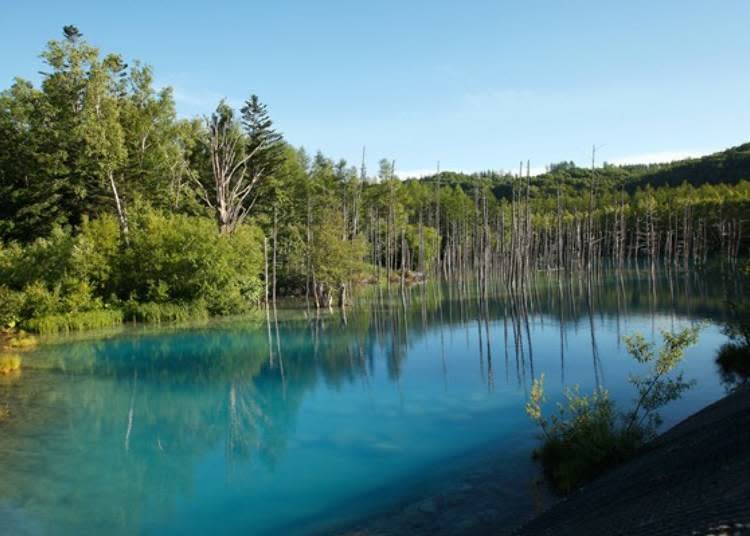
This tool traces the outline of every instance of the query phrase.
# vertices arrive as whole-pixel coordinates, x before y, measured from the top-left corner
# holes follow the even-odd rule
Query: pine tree
[[[241,109],[241,121],[247,136],[247,154],[252,154],[253,156],[248,163],[248,172],[252,178],[273,175],[284,160],[284,143],[282,134],[275,130],[266,105],[261,102],[257,95],[252,94]]]

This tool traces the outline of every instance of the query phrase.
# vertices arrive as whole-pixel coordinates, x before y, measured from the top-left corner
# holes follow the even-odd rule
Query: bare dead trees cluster
[[[682,271],[706,263],[712,255],[732,264],[743,254],[747,241],[741,210],[724,211],[691,198],[689,194],[657,199],[649,189],[630,195],[621,184],[600,193],[595,170],[586,191],[582,210],[580,202],[572,203],[563,195],[560,183],[555,185],[553,203],[536,196],[532,190],[529,163],[512,179],[509,198],[497,200],[488,187],[479,184],[467,195],[443,188],[446,195],[451,195],[452,210],[446,212],[438,178],[432,206],[421,204],[411,217],[417,230],[419,253],[413,256],[403,232],[403,222],[396,224],[393,196],[389,192],[387,208],[371,211],[368,226],[372,249],[371,259],[378,267],[383,266],[389,282],[394,271],[403,274],[413,270],[424,271],[425,226],[435,230],[435,258],[431,260],[431,276],[456,281],[476,278],[478,291],[483,292],[489,279],[501,279],[515,285],[525,283],[537,270],[578,271],[591,272],[606,268],[644,267],[654,273],[660,266]]]

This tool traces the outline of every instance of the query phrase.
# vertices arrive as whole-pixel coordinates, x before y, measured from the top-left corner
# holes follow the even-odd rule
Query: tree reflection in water
[[[604,322],[613,322],[619,339],[622,318],[637,316],[701,317],[720,322],[728,321],[724,298],[728,293],[743,297],[748,283],[723,277],[715,287],[701,274],[641,274],[645,281],[630,273],[597,272],[590,278],[554,274],[514,290],[494,281],[482,296],[474,285],[423,285],[387,291],[361,290],[351,310],[316,311],[280,310],[271,317],[214,322],[187,330],[129,330],[106,338],[50,343],[34,353],[20,378],[0,378],[0,405],[11,408],[11,418],[3,424],[0,457],[7,468],[0,482],[0,499],[44,517],[52,508],[61,527],[74,527],[87,500],[98,505],[88,526],[104,529],[116,518],[125,531],[138,530],[147,511],[170,512],[194,483],[197,468],[213,459],[211,470],[222,467],[228,482],[250,480],[256,467],[273,468],[284,458],[302,404],[321,382],[334,393],[357,383],[375,395],[373,384],[379,356],[383,356],[387,379],[404,397],[402,375],[411,349],[427,340],[435,340],[434,360],[442,390],[448,391],[457,367],[447,349],[457,329],[466,328],[467,337],[476,339],[478,369],[489,393],[513,384],[526,388],[538,372],[535,361],[537,345],[532,327],[552,323],[560,380],[565,383],[568,341],[581,329],[589,329],[592,383],[597,385],[606,378],[596,330]],[[59,441],[65,441],[66,464],[38,451],[38,430],[59,430]],[[59,486],[53,482],[64,482],[69,491],[61,502]],[[92,472],[106,466],[106,475]],[[63,445],[46,444],[51,451]]]

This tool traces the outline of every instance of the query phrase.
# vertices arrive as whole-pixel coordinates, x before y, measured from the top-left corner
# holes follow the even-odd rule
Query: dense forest
[[[161,321],[241,313],[282,296],[304,296],[313,307],[345,304],[352,284],[377,283],[402,289],[415,279],[434,278],[521,281],[535,270],[596,270],[606,267],[645,266],[684,270],[717,259],[731,264],[748,253],[750,242],[743,227],[750,211],[750,143],[696,160],[649,166],[577,166],[571,162],[552,164],[546,173],[531,177],[527,161],[514,173],[488,172],[467,175],[443,171],[420,179],[397,179],[393,160],[383,159],[374,174],[363,163],[355,165],[290,146],[275,128],[265,104],[252,94],[238,111],[222,101],[208,118],[178,118],[171,88],[156,89],[151,68],[136,61],[129,65],[119,54],[103,54],[87,42],[77,27],[65,26],[62,39],[50,41],[41,56],[45,66],[39,86],[20,78],[0,94],[0,327],[19,326],[41,332],[109,326],[126,320]]]

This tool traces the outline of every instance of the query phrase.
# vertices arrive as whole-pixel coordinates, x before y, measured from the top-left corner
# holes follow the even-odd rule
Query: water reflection
[[[130,331],[105,339],[81,340],[46,346],[30,357],[22,378],[0,383],[0,404],[12,407],[12,418],[0,427],[0,457],[4,464],[0,484],[0,515],[0,530],[75,533],[83,531],[183,533],[208,531],[218,517],[227,533],[252,527],[259,533],[304,527],[304,521],[329,515],[345,502],[348,515],[362,514],[399,492],[351,506],[350,498],[424,474],[426,465],[493,440],[517,467],[525,467],[534,435],[522,412],[525,388],[541,372],[559,377],[558,392],[566,382],[608,386],[617,397],[630,363],[622,358],[619,337],[632,329],[707,318],[718,324],[726,321],[725,296],[730,292],[743,296],[745,283],[693,274],[639,278],[632,274],[600,272],[586,279],[555,274],[513,290],[496,281],[483,290],[469,282],[458,285],[425,285],[361,294],[349,311],[273,311],[256,319],[210,324],[195,329],[153,333]],[[717,346],[723,339],[716,332],[705,344]],[[707,381],[704,399],[718,396]]]
[[[716,361],[723,383],[729,392],[742,385],[747,384],[750,379],[750,305],[742,291],[744,289],[734,287],[735,293],[727,297],[726,319],[723,329],[724,334],[729,338],[728,342],[721,346],[717,354]],[[743,281],[746,285],[750,275],[746,273],[734,281]]]

